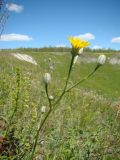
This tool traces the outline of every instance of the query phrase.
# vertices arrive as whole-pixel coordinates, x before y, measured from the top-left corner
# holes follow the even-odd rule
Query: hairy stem
[[[68,92],[75,87],[86,80],[93,75],[100,66],[98,64],[95,69],[89,74],[83,78],[83,79],[76,83],[72,86],[65,91]]]
[[[52,111],[52,106],[51,101],[49,97],[48,90],[48,84],[45,84],[45,89],[47,97],[49,104],[49,111],[48,112],[39,126],[39,127],[36,134],[35,139],[35,140],[33,147],[32,152],[30,159],[31,160],[33,160],[33,157],[36,149],[39,136],[39,134],[42,128],[47,120],[49,116]]]
[[[32,153],[30,159],[31,160],[33,160],[33,158],[37,144],[39,136],[39,134],[46,121],[50,114],[52,110],[51,111],[51,107],[48,112],[44,118],[38,129],[35,137],[35,141],[33,147]]]
[[[72,56],[72,57],[69,69],[67,78],[65,84],[64,88],[61,94],[54,104],[54,107],[58,102],[59,104],[59,102],[62,98],[64,95],[66,91],[67,86],[69,81],[72,69],[74,58],[74,56]]]

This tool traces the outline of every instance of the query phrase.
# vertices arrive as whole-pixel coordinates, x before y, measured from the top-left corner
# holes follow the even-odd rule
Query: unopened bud
[[[51,79],[51,75],[49,73],[45,73],[43,79],[45,84],[46,84],[50,83]]]
[[[41,113],[45,113],[46,109],[46,106],[42,106],[41,109]]]
[[[41,140],[40,144],[43,145],[44,145],[44,140]]]
[[[75,64],[77,62],[78,56],[77,54],[74,58],[73,64]]]
[[[106,56],[104,55],[100,55],[98,58],[97,63],[101,65],[103,65],[104,64],[106,60]]]
[[[53,100],[54,98],[51,94],[49,97],[50,100]]]
[[[83,48],[81,48],[78,53],[79,55],[83,53]]]

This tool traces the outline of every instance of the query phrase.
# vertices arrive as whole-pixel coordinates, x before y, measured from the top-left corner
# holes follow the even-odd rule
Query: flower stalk
[[[97,65],[95,69],[89,74],[83,78],[83,79],[76,83],[72,86],[65,91],[68,92],[72,89],[76,87],[78,85],[86,80],[93,75],[100,66],[101,65]]]
[[[34,154],[36,149],[39,136],[39,134],[46,121],[50,114],[52,110],[51,111],[51,107],[48,112],[39,126],[39,127],[36,134],[35,139],[34,145],[33,146],[32,153],[30,159],[31,160],[33,160]]]
[[[49,110],[46,115],[43,119],[43,120],[39,126],[35,137],[35,141],[33,145],[32,152],[30,159],[31,160],[33,160],[34,154],[36,149],[39,136],[39,134],[43,127],[50,114],[52,111],[52,105],[50,97],[49,99],[48,87],[48,83],[45,83],[45,89],[47,97],[49,104]]]
[[[54,107],[58,102],[59,104],[59,102],[62,98],[64,95],[66,91],[67,86],[69,81],[72,69],[73,63],[74,65],[74,60],[75,56],[73,54],[71,61],[69,69],[67,78],[65,84],[64,88],[61,94],[54,104],[53,103]]]

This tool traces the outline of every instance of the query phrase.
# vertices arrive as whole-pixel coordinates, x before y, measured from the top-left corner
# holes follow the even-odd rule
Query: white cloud
[[[0,37],[0,41],[31,41],[33,38],[27,35],[17,34],[14,33],[10,34],[3,35]]]
[[[6,4],[6,8],[10,11],[12,11],[18,13],[23,12],[21,11],[25,8],[21,5],[18,5],[14,3],[9,3],[11,4]]]
[[[93,34],[89,33],[84,33],[86,34],[82,34],[75,36],[73,36],[84,40],[90,40],[95,39],[95,36]]]
[[[96,45],[91,48],[93,49],[102,49],[102,47],[98,45]]]
[[[120,37],[114,37],[113,39],[112,37],[111,43],[120,43]]]

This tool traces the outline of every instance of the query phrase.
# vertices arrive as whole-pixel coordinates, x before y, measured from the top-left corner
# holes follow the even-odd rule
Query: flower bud
[[[54,98],[51,94],[49,97],[50,100],[53,100]]]
[[[50,83],[51,79],[51,75],[49,73],[45,73],[43,79],[44,83],[46,84]]]
[[[97,63],[101,65],[103,65],[104,64],[106,60],[106,56],[104,55],[100,55],[98,58]]]
[[[79,55],[83,53],[83,48],[81,48],[78,53]]]
[[[43,145],[44,145],[44,140],[41,140],[40,144]]]
[[[77,54],[74,58],[73,64],[75,64],[77,62],[78,56]]]
[[[41,109],[41,113],[45,113],[46,109],[46,106],[42,106]]]

